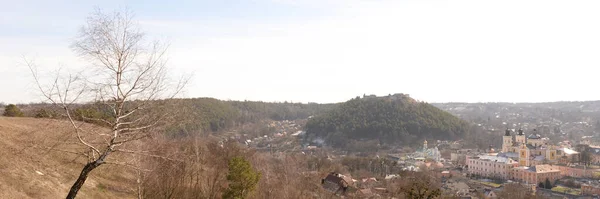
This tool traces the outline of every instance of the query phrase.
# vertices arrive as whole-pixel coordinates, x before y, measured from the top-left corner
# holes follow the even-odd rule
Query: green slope
[[[468,128],[468,123],[458,118],[427,103],[419,102],[405,95],[399,94],[394,96],[382,97],[378,97],[356,98],[348,101],[324,113],[311,118],[305,126],[309,139],[323,138],[330,144],[337,146],[342,146],[350,140],[378,140],[382,143],[403,143],[407,144],[425,139],[451,140],[463,137],[466,133]]]

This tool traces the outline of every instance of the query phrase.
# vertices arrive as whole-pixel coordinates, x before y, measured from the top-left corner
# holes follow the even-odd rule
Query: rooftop
[[[487,160],[493,162],[499,162],[508,164],[516,162],[511,159],[503,156],[491,155],[482,155],[478,157],[481,160]]]
[[[561,171],[557,168],[551,165],[547,165],[546,164],[542,165],[538,165],[530,167],[521,166],[519,167],[515,167],[515,169],[524,170],[531,172],[541,173],[554,172],[559,172]]]
[[[541,139],[541,136],[538,134],[532,134],[528,136],[528,139]]]
[[[570,155],[574,154],[578,154],[580,153],[576,151],[568,148],[562,148],[562,150],[565,154]]]

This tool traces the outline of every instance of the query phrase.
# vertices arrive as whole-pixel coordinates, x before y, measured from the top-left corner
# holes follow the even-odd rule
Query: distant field
[[[54,120],[27,118],[14,118],[0,117],[0,175],[0,198],[64,198],[80,171],[85,160],[73,154],[58,150],[48,150],[48,146],[56,149],[77,149],[79,146],[69,141],[72,137],[68,123]],[[134,198],[132,186],[134,182],[133,172],[117,166],[103,165],[92,172],[77,198]]]

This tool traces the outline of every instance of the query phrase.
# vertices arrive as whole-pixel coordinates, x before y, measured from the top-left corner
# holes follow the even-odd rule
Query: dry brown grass
[[[73,140],[72,129],[65,121],[46,119],[0,117],[0,198],[62,198],[66,196],[70,187],[77,177],[85,162],[84,157],[65,151],[80,151],[81,147]],[[79,198],[134,198],[135,177],[132,170],[118,166],[110,165],[103,165],[97,169],[93,171],[78,195]]]

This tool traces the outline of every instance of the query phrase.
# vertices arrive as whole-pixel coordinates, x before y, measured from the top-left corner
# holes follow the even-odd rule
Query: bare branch
[[[145,169],[140,168],[132,164],[120,162],[112,161],[106,161],[105,164],[107,164],[118,165],[123,166],[137,170],[147,172],[151,172],[151,170]]]
[[[173,159],[168,157],[151,154],[137,151],[133,151],[124,149],[117,149],[119,150],[115,150],[115,152],[120,152],[132,154],[141,155],[156,158],[172,161],[178,162],[182,162],[184,160]]]

